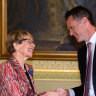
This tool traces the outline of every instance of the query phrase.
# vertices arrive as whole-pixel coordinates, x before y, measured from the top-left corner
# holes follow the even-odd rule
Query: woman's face
[[[32,57],[32,54],[35,47],[34,41],[32,37],[28,36],[24,36],[24,39],[21,44],[15,43],[15,49],[16,51],[15,52],[18,57],[19,54],[19,57],[25,57],[23,58],[27,57],[26,58]]]

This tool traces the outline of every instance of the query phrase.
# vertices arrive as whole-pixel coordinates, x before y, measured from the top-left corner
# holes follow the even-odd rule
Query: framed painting
[[[10,57],[11,56],[7,53],[5,44],[8,32],[12,31],[13,30],[23,29],[29,31],[33,36],[35,40],[36,47],[32,58],[29,59],[36,59],[49,60],[47,59],[54,60],[77,60],[77,52],[75,47],[72,47],[74,46],[70,44],[69,39],[72,41],[69,37],[68,32],[66,29],[65,23],[64,16],[65,11],[69,9],[66,7],[62,7],[67,3],[62,3],[65,1],[63,0],[22,0],[24,1],[20,0],[0,0],[0,58],[5,59]],[[74,43],[75,45],[77,44],[75,43]],[[32,4],[34,5],[29,5]],[[23,2],[21,3],[19,2]],[[55,5],[54,3],[55,1]],[[31,2],[28,2],[29,1]]]

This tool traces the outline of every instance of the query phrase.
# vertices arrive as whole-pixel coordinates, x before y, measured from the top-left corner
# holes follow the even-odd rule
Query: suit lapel
[[[96,95],[96,47],[95,45],[95,49],[93,62],[93,83],[95,95]]]
[[[79,50],[78,54],[78,58],[79,66],[81,77],[82,84],[84,84],[85,80],[86,72],[86,55],[87,49],[86,44]]]

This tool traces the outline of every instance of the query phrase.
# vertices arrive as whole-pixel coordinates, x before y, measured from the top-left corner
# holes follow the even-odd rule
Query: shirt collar
[[[90,42],[95,45],[96,43],[96,31],[92,36],[88,42],[86,42],[86,44]]]

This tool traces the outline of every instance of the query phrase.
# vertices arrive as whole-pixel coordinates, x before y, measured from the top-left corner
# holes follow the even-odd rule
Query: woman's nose
[[[34,49],[35,47],[35,42],[33,45]]]

